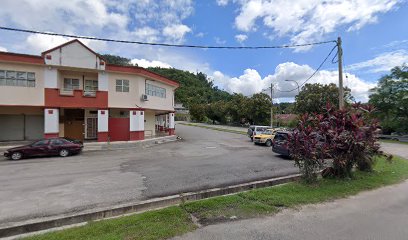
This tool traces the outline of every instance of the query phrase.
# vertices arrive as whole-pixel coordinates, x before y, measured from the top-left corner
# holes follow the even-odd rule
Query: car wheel
[[[272,146],[272,142],[269,140],[268,139],[265,143],[265,144],[267,147],[271,147]]]
[[[18,160],[22,159],[23,156],[22,153],[18,152],[14,152],[13,154],[12,152],[11,159],[14,160]]]
[[[63,157],[67,157],[69,154],[69,150],[65,149],[61,149],[59,152],[59,156]]]

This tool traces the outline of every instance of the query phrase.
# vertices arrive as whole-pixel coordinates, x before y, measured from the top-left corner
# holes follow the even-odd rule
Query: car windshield
[[[267,131],[262,132],[262,134],[271,135],[274,133],[270,130],[265,130]]]

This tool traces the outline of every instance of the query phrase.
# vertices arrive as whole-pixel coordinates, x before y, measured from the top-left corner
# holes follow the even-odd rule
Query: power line
[[[172,47],[185,48],[190,48],[213,49],[268,49],[289,48],[304,47],[308,46],[325,44],[329,43],[336,42],[335,40],[307,43],[303,44],[299,44],[271,46],[221,46],[199,45],[172,44],[162,43],[158,43],[137,41],[123,40],[103,38],[91,37],[74,35],[68,34],[54,33],[25,29],[13,28],[0,26],[0,30],[4,30],[11,31],[28,33],[39,34],[53,36],[58,36],[74,38],[91,40],[100,41],[121,43],[134,44],[156,46]]]
[[[330,56],[334,50],[337,46],[336,44],[331,50],[329,53],[319,66],[313,73],[313,74],[310,75],[300,86],[300,88],[313,77],[316,75],[316,74],[321,68]],[[287,90],[281,90],[277,89],[278,91],[283,92],[291,92],[296,90],[299,88],[293,88],[295,89]]]

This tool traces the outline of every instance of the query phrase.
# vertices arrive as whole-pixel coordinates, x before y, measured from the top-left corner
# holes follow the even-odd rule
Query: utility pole
[[[343,109],[344,107],[344,94],[343,81],[342,56],[343,52],[342,51],[342,45],[341,37],[338,37],[337,43],[338,51],[338,63],[339,81],[339,109]]]
[[[270,87],[271,93],[271,114],[270,119],[272,129],[273,127],[273,84],[272,82]]]

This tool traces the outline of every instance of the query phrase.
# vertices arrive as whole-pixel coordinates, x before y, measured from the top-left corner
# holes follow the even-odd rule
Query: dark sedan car
[[[57,156],[66,157],[72,154],[77,154],[81,152],[83,145],[81,141],[67,138],[53,138],[51,139],[43,139],[24,146],[12,148],[4,152],[4,156],[10,159],[14,160],[18,160],[23,158],[41,156]]]
[[[287,157],[290,157],[290,151],[288,145],[288,140],[290,132],[282,131],[278,131],[275,136],[272,142],[272,151],[279,154],[283,155]]]

